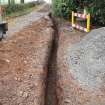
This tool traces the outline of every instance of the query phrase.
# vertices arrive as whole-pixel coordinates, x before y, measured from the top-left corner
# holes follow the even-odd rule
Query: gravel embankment
[[[91,89],[95,89],[100,88],[104,85],[105,77],[105,28],[99,28],[101,29],[97,29],[91,32],[78,43],[71,48],[69,49],[68,47],[68,63],[70,66],[70,71],[74,76],[75,79],[79,81],[82,86],[87,87]]]
[[[89,34],[83,38],[83,33],[79,32],[69,32],[69,30],[67,30],[64,28],[68,26],[63,25],[65,26],[60,27],[59,40],[59,45],[57,57],[57,79],[56,83],[57,85],[56,89],[57,93],[58,105],[105,105],[105,95],[104,80],[101,87],[97,89],[96,86],[101,84],[100,83],[100,82],[96,84],[96,77],[94,77],[94,79],[90,80],[91,75],[93,75],[93,76],[98,73],[98,71],[102,73],[101,77],[102,76],[104,71],[104,62],[103,63],[104,59],[104,28],[100,29],[99,28],[99,32],[101,29],[101,33],[96,31],[96,30]],[[88,85],[90,87],[87,87],[80,84],[85,84],[87,85],[87,82],[91,82]],[[89,72],[86,72],[86,70],[90,70],[85,67],[91,68],[92,67]],[[99,70],[100,67],[103,70]],[[93,89],[91,88],[95,87],[95,89]],[[101,61],[100,63],[99,64],[99,60]],[[95,70],[93,69],[98,68]],[[94,34],[94,35],[91,34],[95,33]],[[81,53],[83,52],[84,50],[84,53]],[[97,57],[97,58],[94,57],[98,56]],[[86,79],[89,78],[89,80]],[[97,54],[96,52],[97,50]],[[83,65],[83,69],[82,67]]]

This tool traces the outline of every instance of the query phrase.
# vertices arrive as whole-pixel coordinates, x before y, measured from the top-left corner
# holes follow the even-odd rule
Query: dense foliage
[[[71,13],[71,11],[78,11],[82,10],[83,12],[84,8],[87,10],[87,12],[91,13],[92,22],[95,23],[103,25],[105,25],[105,0],[53,0],[53,11],[56,16],[61,16],[65,18],[69,18]]]
[[[77,5],[74,5],[77,3],[72,0],[65,0],[67,1],[63,0],[54,0],[52,1],[53,5],[53,11],[56,16],[64,17],[65,18],[69,18],[69,15],[73,9],[75,11],[77,7]]]

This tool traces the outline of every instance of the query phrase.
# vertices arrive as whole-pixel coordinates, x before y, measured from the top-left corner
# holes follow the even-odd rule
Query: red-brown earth
[[[0,42],[0,105],[44,105],[45,101],[45,96],[46,80],[48,68],[47,67],[48,63],[49,55],[51,48],[52,43],[53,35],[54,30],[52,28],[52,24],[51,20],[45,17],[46,18],[42,18],[38,21],[37,22],[33,22],[32,25],[28,26],[20,31],[20,32],[15,33],[12,37],[6,40],[3,40],[3,42]]]

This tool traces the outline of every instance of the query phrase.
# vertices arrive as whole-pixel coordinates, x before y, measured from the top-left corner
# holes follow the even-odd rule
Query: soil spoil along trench
[[[12,37],[6,40],[3,40],[3,42],[0,42],[0,105],[43,105],[45,104],[46,90],[46,86],[47,74],[48,70],[49,54],[51,51],[53,35],[54,35],[54,31],[52,27],[53,25],[52,20],[48,17],[50,16],[45,16],[36,22],[33,22],[31,25],[26,27],[19,32],[15,33]]]

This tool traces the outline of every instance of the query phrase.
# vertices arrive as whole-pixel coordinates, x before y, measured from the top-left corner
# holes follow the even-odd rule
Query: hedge
[[[56,16],[58,16],[66,18],[66,19],[69,18],[69,17],[71,13],[71,11],[76,11],[77,5],[75,5],[76,3],[72,1],[74,0],[65,0],[67,1],[63,0],[54,0],[52,1],[53,7],[52,5],[53,9],[53,14]]]
[[[88,11],[91,15],[91,22],[95,24],[102,25],[104,25],[105,27],[105,0],[100,0],[102,1],[98,0],[53,0],[53,13],[55,16],[59,16],[67,19],[70,17],[71,11],[77,11],[81,10],[83,11],[85,7],[87,9],[87,13]]]

